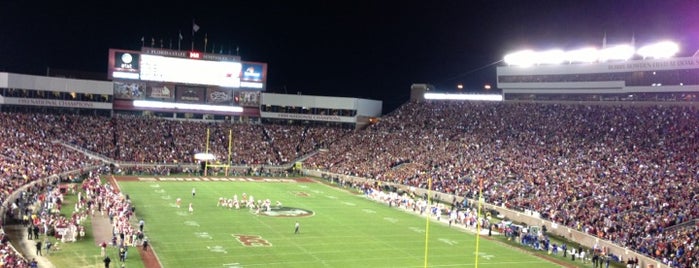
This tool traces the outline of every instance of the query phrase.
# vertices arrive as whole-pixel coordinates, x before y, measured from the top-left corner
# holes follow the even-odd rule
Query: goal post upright
[[[206,137],[206,147],[205,151],[207,155],[209,154],[209,150],[210,134],[210,128],[207,128]],[[204,171],[204,176],[207,176],[209,161],[208,159],[205,160]]]
[[[229,129],[229,135],[228,154],[228,158],[226,163],[225,172],[226,176],[228,176],[231,163],[232,151],[232,144],[233,140],[232,135],[232,129]]]

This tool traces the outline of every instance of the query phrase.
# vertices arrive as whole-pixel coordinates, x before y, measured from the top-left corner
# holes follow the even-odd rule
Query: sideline
[[[163,268],[162,264],[156,253],[152,243],[150,243],[147,251],[144,251],[141,245],[134,247],[138,250],[145,268]],[[117,192],[121,193],[121,190],[117,182],[122,180],[127,181],[133,181],[133,177],[122,177],[110,175],[109,177],[105,176],[105,178],[112,186]],[[110,238],[106,241],[111,241],[112,233],[111,234],[112,227],[107,218],[106,221],[102,221],[97,223],[99,225],[106,225],[106,227],[100,227],[100,235],[104,234]],[[134,226],[138,226],[136,220],[138,217],[134,216],[130,219],[130,223]],[[93,235],[97,240],[97,231],[95,227],[95,221],[93,221]]]

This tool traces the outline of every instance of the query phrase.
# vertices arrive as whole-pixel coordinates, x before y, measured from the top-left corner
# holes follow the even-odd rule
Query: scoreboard
[[[146,100],[185,103],[196,103],[214,105],[237,105],[254,107],[259,105],[259,95],[266,87],[267,63],[241,61],[239,56],[220,54],[210,54],[199,52],[152,48],[144,48],[140,51],[109,49],[108,76],[114,83],[114,99],[131,100]]]
[[[264,90],[266,86],[267,63],[241,61],[238,56],[219,54],[210,54],[193,51],[180,51],[167,49],[145,48],[141,51],[110,49],[109,54],[108,78],[112,80],[130,80],[188,84],[192,85],[213,86],[234,89],[247,89]]]

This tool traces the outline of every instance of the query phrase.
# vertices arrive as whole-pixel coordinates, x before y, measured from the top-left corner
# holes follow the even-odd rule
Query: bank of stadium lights
[[[647,45],[638,49],[637,53],[644,58],[669,58],[675,55],[679,51],[679,47],[676,43],[669,41],[664,41],[655,44]]]
[[[594,62],[598,60],[598,55],[597,50],[598,49],[594,48],[589,47],[591,48],[583,48],[566,52],[566,62],[572,63],[573,62],[590,63]]]
[[[504,58],[504,62],[509,65],[528,66],[546,64],[577,63],[584,63],[601,62],[621,60],[629,60],[636,54],[644,58],[651,58],[655,59],[672,57],[679,51],[679,47],[676,43],[669,41],[665,41],[644,46],[636,50],[632,45],[619,45],[607,47],[602,49],[590,48],[585,48],[569,51],[557,50],[559,49],[538,52],[531,50],[524,50],[508,54]]]
[[[171,109],[184,110],[210,111],[211,112],[242,112],[244,108],[236,106],[227,106],[205,105],[195,104],[181,103],[163,102],[153,101],[135,100],[133,103],[134,107],[145,108]]]
[[[634,48],[630,45],[618,45],[614,46],[599,50],[598,53],[599,61],[602,62],[618,60],[628,60],[632,58],[635,53]]]
[[[425,93],[424,96],[425,99],[434,100],[464,100],[485,101],[503,101],[502,95],[498,94],[460,94],[438,93]]]

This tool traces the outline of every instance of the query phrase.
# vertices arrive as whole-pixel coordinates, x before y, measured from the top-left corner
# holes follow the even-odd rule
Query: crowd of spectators
[[[93,165],[99,165],[98,161],[90,159],[84,155],[67,149],[50,141],[53,136],[48,132],[53,129],[51,119],[56,117],[42,115],[4,113],[0,115],[0,156],[0,204],[4,204],[12,193],[19,192],[21,187],[35,181],[40,182],[22,191],[18,199],[2,207],[5,212],[3,219],[21,218],[26,215],[35,212],[27,208],[33,203],[28,201],[37,201],[52,184],[48,181],[54,181],[59,177],[55,176],[69,171],[78,170]],[[4,267],[29,267],[30,261],[26,260],[12,248],[2,231],[2,242],[0,246],[1,260]],[[39,180],[50,177],[54,179],[43,181]],[[0,230],[2,230],[4,222],[0,221]]]
[[[695,243],[698,232],[696,225],[678,232],[664,232],[665,228],[699,217],[699,208],[695,201],[699,192],[699,112],[694,106],[675,106],[579,105],[429,101],[422,103],[411,102],[382,118],[379,123],[329,146],[329,152],[314,155],[305,164],[336,173],[370,178],[424,188],[431,178],[433,190],[474,198],[478,191],[478,182],[483,180],[483,193],[488,202],[521,210],[527,209],[539,212],[543,217],[636,250],[679,267],[690,267],[697,264],[699,256]]]
[[[638,251],[677,267],[690,267],[698,264],[699,254],[695,244],[699,229],[696,224],[683,228],[667,228],[699,217],[699,207],[694,202],[699,196],[699,111],[694,106],[652,105],[637,106],[615,105],[496,103],[456,101],[408,102],[367,129],[355,131],[337,128],[263,124],[240,124],[186,121],[122,116],[112,118],[63,115],[0,114],[0,174],[1,198],[28,182],[65,170],[77,169],[89,162],[84,156],[52,144],[52,140],[57,139],[117,160],[148,163],[192,163],[194,153],[209,151],[224,160],[228,156],[230,132],[232,135],[232,163],[240,165],[276,165],[288,163],[319,148],[329,151],[312,155],[303,165],[336,173],[369,178],[426,189],[430,180],[432,190],[474,198],[481,182],[487,202],[515,209],[536,211],[544,218],[588,233]]]
[[[235,124],[228,122],[206,122],[130,116],[119,116],[112,118],[64,115],[62,116],[45,116],[40,119],[49,127],[47,131],[50,136],[118,161],[149,163],[166,163],[170,164],[195,162],[194,157],[196,153],[211,153],[217,156],[218,161],[225,162],[229,156],[229,145],[231,153],[231,161],[233,165],[282,165],[329,144],[351,130],[331,127],[312,127],[292,125]]]

